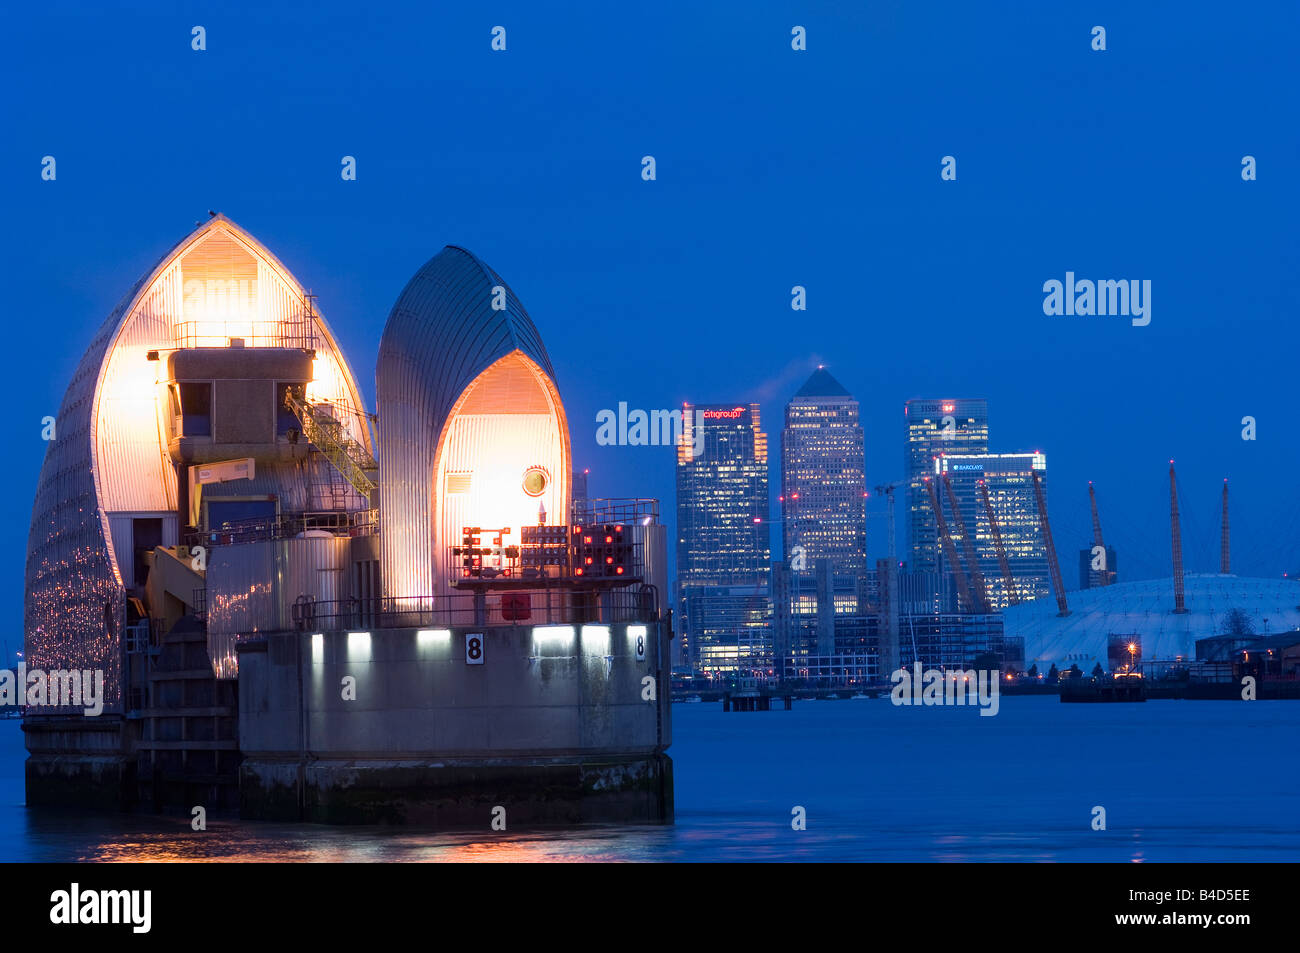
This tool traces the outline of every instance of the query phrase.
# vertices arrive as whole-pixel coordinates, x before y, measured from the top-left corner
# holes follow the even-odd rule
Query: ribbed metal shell
[[[563,459],[569,458],[568,431],[554,386],[554,372],[538,331],[519,300],[498,274],[469,251],[449,245],[416,272],[391,310],[381,341],[376,371],[376,398],[379,417],[381,565],[384,594],[390,596],[426,596],[441,590],[434,578],[435,541],[433,479],[440,440],[457,401],[482,373],[506,356],[518,351],[545,375],[559,419]],[[569,476],[567,472],[553,474],[567,502]],[[505,308],[495,311],[492,306],[495,287],[503,288]]]
[[[24,657],[30,667],[46,669],[99,669],[105,671],[105,708],[121,710],[121,634],[124,623],[125,593],[109,551],[107,522],[99,506],[92,466],[92,405],[105,353],[128,305],[135,299],[146,279],[141,279],[107,318],[82,359],[66,391],[56,418],[56,435],[48,446],[38,484],[30,527],[25,575],[24,624]]]
[[[130,584],[132,553],[118,551],[129,524],[118,518],[115,534],[110,526],[112,514],[164,517],[164,543],[175,543],[176,476],[159,435],[155,363],[147,361],[146,351],[176,347],[179,327],[194,309],[184,293],[186,261],[198,275],[221,275],[223,262],[240,259],[236,274],[257,275],[256,311],[249,314],[250,329],[285,319],[304,289],[274,256],[251,236],[224,216],[215,216],[176,245],[134,285],[100,327],[72,377],[56,418],[56,438],[50,442],[39,478],[29,533],[24,613],[25,657],[30,667],[103,669],[109,710],[121,710],[121,634],[125,619],[125,586]],[[349,400],[359,411],[364,409],[352,374],[322,318],[318,314],[305,330],[304,346],[318,349],[316,395]],[[371,447],[369,429],[358,426],[355,438]]]

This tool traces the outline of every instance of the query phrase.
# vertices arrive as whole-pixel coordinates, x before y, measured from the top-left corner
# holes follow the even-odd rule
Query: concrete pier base
[[[299,821],[334,824],[385,824],[412,825],[442,830],[491,830],[496,807],[504,808],[506,828],[587,823],[667,824],[673,822],[672,763],[668,755],[658,754],[643,758],[586,760],[534,759],[436,761],[372,760],[294,762],[250,759],[242,764],[240,781],[241,815],[244,819]]]
[[[85,810],[107,812],[126,810],[132,806],[135,792],[135,764],[124,757],[72,755],[62,756],[30,755],[25,765],[26,804],[31,807],[73,807]]]
[[[653,824],[673,823],[670,700],[665,629],[663,623],[532,626],[522,625],[350,631],[271,633],[239,643],[240,810],[242,818],[344,824],[407,824],[443,829],[493,830],[494,808],[505,808],[506,829],[591,822]]]
[[[26,804],[33,807],[73,807],[95,811],[116,811],[130,809],[136,800],[136,773],[134,759],[126,752],[128,729],[121,716],[106,714],[96,719],[73,715],[53,716],[28,716],[23,725],[29,756],[25,764]]]

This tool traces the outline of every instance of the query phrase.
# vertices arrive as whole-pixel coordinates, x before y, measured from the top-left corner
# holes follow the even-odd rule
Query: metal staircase
[[[364,497],[369,499],[376,486],[378,464],[363,445],[348,435],[343,423],[334,412],[335,405],[327,402],[314,404],[307,401],[300,388],[288,388],[285,398],[285,406],[294,413],[301,425],[303,436],[326,457],[337,471]]]

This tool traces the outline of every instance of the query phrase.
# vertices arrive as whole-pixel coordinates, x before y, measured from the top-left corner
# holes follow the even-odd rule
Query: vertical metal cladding
[[[177,244],[133,286],[99,328],[65,392],[39,478],[29,532],[24,611],[25,657],[30,667],[104,670],[107,710],[121,710],[121,636],[125,623],[126,587],[132,584],[132,551],[121,551],[132,515],[161,516],[177,507],[176,472],[161,441],[156,362],[148,361],[148,352],[184,346],[187,324],[197,335],[225,332],[256,335],[290,318],[302,326],[299,345],[317,349],[311,397],[345,400],[364,410],[353,377],[320,315],[304,321],[301,284],[259,242],[224,216],[215,216]],[[164,519],[164,544],[176,542],[174,520]],[[194,321],[214,305],[222,313],[218,320]],[[361,426],[353,436],[370,449],[369,430]]]
[[[241,639],[268,632],[293,630],[293,606],[301,597],[313,602],[336,603],[350,596],[347,571],[352,540],[347,537],[299,537],[217,547],[211,552],[207,571],[209,652],[217,675],[226,679],[237,675],[236,643]]]
[[[627,540],[638,549],[642,560],[644,581],[655,590],[657,615],[661,617],[670,605],[671,594],[667,569],[667,527],[659,523],[645,524],[635,523],[627,527]]]
[[[494,363],[518,350],[542,371],[554,392],[554,372],[536,327],[515,295],[497,273],[470,252],[448,245],[414,275],[391,310],[381,341],[376,370],[376,395],[380,432],[380,541],[382,586],[385,596],[427,596],[441,589],[434,579],[435,505],[433,481],[440,439],[456,404],[469,386]],[[564,459],[568,458],[568,433],[556,393],[553,397],[560,414]],[[567,502],[569,473],[555,473]],[[494,310],[493,301],[504,297],[504,309]]]

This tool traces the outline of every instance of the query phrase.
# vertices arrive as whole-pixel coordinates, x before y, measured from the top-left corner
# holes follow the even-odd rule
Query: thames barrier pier
[[[496,805],[505,806],[510,824],[671,819],[671,762],[663,753],[666,727],[657,716],[659,704],[642,701],[643,677],[667,670],[648,655],[638,659],[636,648],[653,641],[647,626],[588,624],[335,631],[323,634],[277,634],[241,644],[241,813],[248,817],[302,819],[328,823],[388,821],[445,826],[486,826]],[[356,678],[356,701],[343,701],[338,686],[346,676]]]
[[[105,711],[96,717],[68,705],[27,709],[27,803],[132,810],[237,812],[244,818],[343,823],[404,823],[452,828],[596,822],[671,823],[673,814],[665,530],[655,500],[574,499],[569,431],[552,366],[535,325],[503,279],[468,250],[448,246],[416,272],[391,309],[378,350],[375,416],[367,412],[351,371],[310,294],[266,248],[224,216],[213,215],[140,279],[102,326],[67,390],[38,485],[28,548],[25,650],[29,666],[104,671]]]

